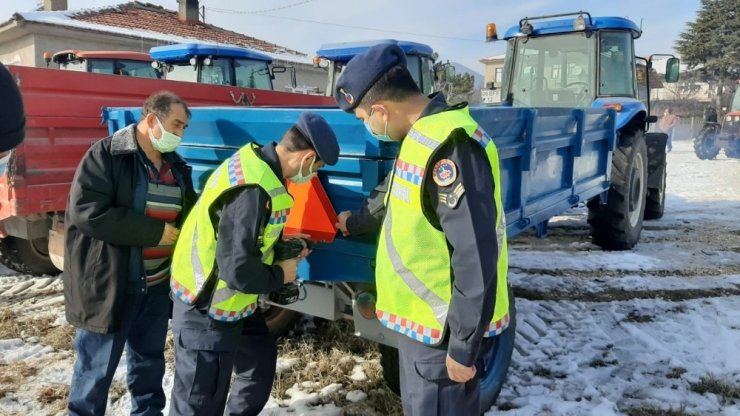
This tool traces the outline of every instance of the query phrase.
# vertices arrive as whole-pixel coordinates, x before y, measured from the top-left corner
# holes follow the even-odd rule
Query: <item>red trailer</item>
[[[96,141],[108,135],[107,126],[102,123],[101,108],[112,106],[140,106],[151,93],[160,90],[169,90],[180,96],[191,106],[335,106],[333,97],[317,96],[237,87],[119,76],[41,68],[10,66],[8,68],[18,82],[23,97],[27,120],[25,141],[13,151],[6,175],[0,177],[0,237],[0,262],[13,269],[27,273],[46,274],[58,272],[54,256],[63,256],[62,237],[64,212],[69,189],[75,170],[85,151]]]

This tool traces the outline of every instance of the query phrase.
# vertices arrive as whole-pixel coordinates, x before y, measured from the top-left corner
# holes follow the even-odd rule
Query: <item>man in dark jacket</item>
[[[0,175],[4,174],[11,154],[10,151],[23,141],[25,133],[25,115],[20,93],[15,81],[9,71],[0,63],[0,171]]]
[[[74,344],[77,356],[69,394],[69,412],[73,415],[104,415],[109,387],[125,346],[127,350],[127,380],[132,399],[131,415],[160,414],[166,403],[162,383],[165,368],[164,349],[171,304],[168,296],[170,259],[179,232],[178,228],[196,197],[192,184],[191,170],[175,152],[190,116],[186,103],[170,92],[163,91],[151,95],[144,104],[141,120],[94,144],[87,152],[77,169],[69,195],[65,219],[66,233],[65,238],[64,287],[66,319],[77,328]]]

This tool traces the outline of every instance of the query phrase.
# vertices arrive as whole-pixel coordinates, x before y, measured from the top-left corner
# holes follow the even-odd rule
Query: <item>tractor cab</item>
[[[45,52],[44,57],[48,64],[51,61],[59,65],[59,69],[73,71],[120,75],[155,79],[159,79],[159,73],[151,66],[152,58],[146,53],[123,51],[94,51],[64,50],[51,55]]]
[[[503,105],[518,107],[565,107],[582,108],[611,106],[620,108],[629,107],[635,110],[639,107],[649,107],[649,95],[639,87],[642,82],[649,82],[650,77],[638,75],[637,70],[640,66],[649,72],[653,59],[636,58],[634,51],[634,40],[641,36],[641,30],[633,21],[619,17],[593,17],[587,12],[572,13],[521,19],[518,25],[507,30],[503,38],[507,44],[500,96]],[[665,82],[674,82],[678,80],[679,63],[677,58],[667,59]],[[498,40],[495,25],[489,24],[487,40]]]
[[[328,72],[328,83],[326,91],[326,95],[332,96],[335,85],[347,64],[354,56],[362,53],[372,46],[382,43],[392,43],[397,45],[407,54],[407,66],[412,76],[424,94],[430,94],[435,91],[436,72],[443,70],[450,72],[451,68],[448,64],[434,64],[438,56],[430,46],[414,42],[387,39],[381,40],[356,42],[336,43],[322,45],[314,59],[314,66],[325,68]]]
[[[210,44],[188,43],[154,47],[150,49],[151,56],[154,60],[153,65],[163,74],[163,78],[170,80],[193,82],[217,85],[224,85],[265,90],[273,90],[273,84],[274,72],[285,72],[285,67],[271,67],[272,58],[265,54],[245,48]]]

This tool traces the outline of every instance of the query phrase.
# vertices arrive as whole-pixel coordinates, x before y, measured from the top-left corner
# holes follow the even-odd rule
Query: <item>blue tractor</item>
[[[266,54],[245,48],[223,45],[195,43],[187,43],[153,47],[150,51],[151,56],[154,60],[153,66],[161,71],[164,78],[170,80],[195,82],[218,85],[225,85],[266,90],[273,90],[273,84],[274,72],[285,72],[285,67],[271,67],[272,58]]]
[[[506,30],[504,40],[508,43],[500,91],[501,104],[509,107],[612,108],[616,111],[616,148],[613,155],[609,190],[587,202],[589,213],[588,219],[593,242],[606,249],[621,250],[632,248],[638,242],[644,219],[656,219],[663,216],[665,201],[666,167],[665,149],[667,136],[661,133],[648,133],[649,123],[654,123],[657,118],[650,115],[649,84],[653,56],[646,58],[635,57],[633,41],[641,36],[642,31],[633,21],[619,17],[592,17],[588,12],[580,12],[520,19],[519,25]],[[672,56],[666,61],[665,82],[677,82],[679,73],[679,60]],[[489,23],[486,40],[497,40],[495,25]]]
[[[446,70],[449,66],[443,64],[435,63],[438,57],[437,53],[428,45],[414,42],[387,39],[380,40],[325,44],[318,50],[314,59],[314,65],[327,69],[328,73],[328,85],[326,89],[326,95],[332,95],[333,88],[350,59],[366,50],[371,46],[381,43],[393,43],[397,45],[406,53],[408,69],[422,91],[426,94],[430,94],[435,91],[436,72]]]

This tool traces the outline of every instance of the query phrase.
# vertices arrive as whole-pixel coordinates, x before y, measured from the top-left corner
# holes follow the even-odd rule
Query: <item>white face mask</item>
[[[181,137],[167,131],[163,126],[159,119],[155,115],[155,117],[162,133],[161,138],[156,138],[153,134],[153,129],[149,129],[149,137],[153,147],[161,153],[165,153],[172,152],[178,147],[181,142]]]
[[[6,155],[0,158],[0,176],[1,176],[5,175],[10,158],[11,157],[12,151],[8,151]]]
[[[314,164],[317,157],[314,155],[310,163],[309,168],[309,174],[304,176],[302,172],[303,164],[306,159],[305,157],[302,161],[297,174],[290,178],[290,181],[297,184],[301,184],[310,181],[312,177],[316,175],[316,172],[313,171]]]

